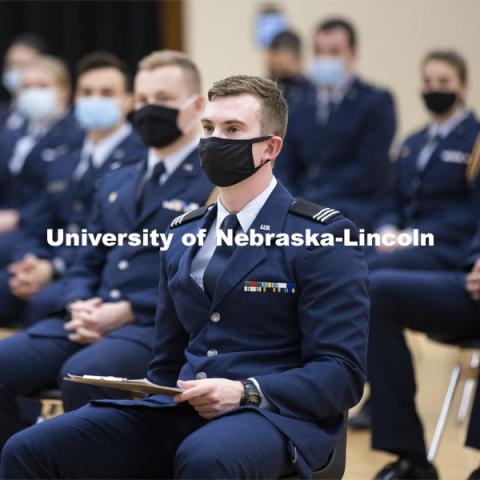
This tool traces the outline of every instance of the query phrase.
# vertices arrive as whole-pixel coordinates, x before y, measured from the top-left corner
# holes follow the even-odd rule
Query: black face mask
[[[448,112],[452,108],[456,101],[458,97],[456,92],[436,91],[431,91],[422,94],[423,99],[428,110],[435,114],[443,114]]]
[[[270,160],[255,168],[253,156],[252,145],[270,138],[273,136],[263,136],[250,139],[228,139],[213,137],[200,139],[199,149],[200,163],[210,181],[215,185],[221,187],[227,187],[243,181],[255,173]]]
[[[180,110],[157,105],[147,105],[133,113],[133,123],[141,138],[144,144],[148,146],[160,148],[169,145],[179,138],[183,134],[177,125],[177,120]]]

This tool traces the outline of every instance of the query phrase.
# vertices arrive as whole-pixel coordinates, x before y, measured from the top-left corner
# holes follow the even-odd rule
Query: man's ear
[[[193,104],[194,105],[197,112],[202,113],[205,108],[206,103],[205,98],[204,96],[199,94]]]
[[[264,152],[264,156],[265,160],[274,160],[279,154],[282,148],[283,144],[283,139],[279,136],[273,136],[266,142],[266,147]]]

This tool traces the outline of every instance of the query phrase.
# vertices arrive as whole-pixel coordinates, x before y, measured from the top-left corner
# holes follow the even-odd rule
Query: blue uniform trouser
[[[14,436],[5,446],[0,463],[0,477],[5,478],[97,478],[182,478],[189,479],[278,478],[291,470],[286,437],[264,417],[250,410],[245,410],[209,421],[202,419],[188,406],[159,408],[102,406],[89,404],[85,407],[27,429]]]
[[[125,392],[65,382],[61,380],[67,373],[78,374],[109,375],[136,378],[141,378],[145,376],[149,362],[152,356],[151,349],[139,343],[125,339],[107,337],[96,343],[86,347],[72,342],[65,338],[55,338],[32,336],[27,331],[0,341],[0,449],[11,435],[25,427],[17,400],[17,396],[27,396],[47,388],[61,385],[65,410],[71,410],[82,406],[91,399],[106,398],[125,398]]]
[[[371,315],[368,366],[368,372],[371,389],[372,415],[372,448],[400,454],[411,453],[423,454],[425,449],[422,426],[415,407],[416,386],[411,355],[404,337],[404,329],[410,329],[431,334],[458,334],[459,338],[480,337],[480,303],[472,300],[465,288],[465,274],[456,272],[419,272],[392,270],[381,270],[372,273],[370,281]],[[471,419],[466,444],[480,449],[480,392],[477,387],[475,403]]]

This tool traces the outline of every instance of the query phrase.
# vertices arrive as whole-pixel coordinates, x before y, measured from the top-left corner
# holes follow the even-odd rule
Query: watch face
[[[248,397],[248,403],[257,406],[261,403],[261,399],[259,394],[255,392],[251,392]]]

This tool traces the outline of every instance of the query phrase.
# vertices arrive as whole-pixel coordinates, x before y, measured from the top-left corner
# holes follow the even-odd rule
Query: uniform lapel
[[[260,263],[266,258],[266,247],[261,246],[257,247],[245,246],[247,247],[237,247],[225,270],[217,281],[215,292],[213,297],[212,306],[213,310],[219,304],[230,291]],[[254,230],[259,233],[277,233],[282,231],[289,207],[293,199],[283,185],[279,182],[270,196],[251,225],[250,230]],[[270,227],[267,231],[260,229],[261,226]]]
[[[184,191],[188,190],[190,182],[196,175],[195,169],[192,163],[192,160],[197,153],[196,150],[186,158],[181,164],[167,179],[165,183],[158,188],[158,195],[147,207],[141,214],[138,220],[139,225],[143,224],[147,219],[158,211],[164,201],[170,199],[174,198]]]
[[[194,258],[200,247],[195,243],[192,247],[186,247],[179,261],[179,273],[182,284],[191,284],[192,288],[190,290],[191,293],[196,295],[201,301],[210,301],[207,294],[203,290],[193,279],[191,276],[191,265]],[[204,217],[202,222],[198,229],[199,230],[204,229],[208,232],[216,218],[217,208],[216,204],[214,204]]]
[[[445,149],[445,147],[451,144],[454,139],[461,137],[465,133],[466,123],[471,119],[471,112],[445,137],[440,139],[439,143],[433,151],[424,169],[423,170],[422,175],[433,166],[441,161],[441,157],[440,152]]]

